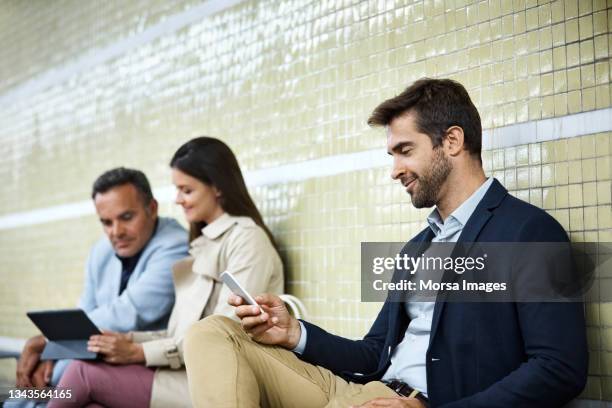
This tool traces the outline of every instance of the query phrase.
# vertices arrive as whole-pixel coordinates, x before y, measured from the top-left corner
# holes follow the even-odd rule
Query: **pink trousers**
[[[72,398],[68,400],[55,399],[50,401],[48,408],[104,407],[115,408],[149,408],[153,381],[155,371],[143,365],[112,365],[100,362],[73,361],[67,368],[57,386],[60,389],[71,390]]]

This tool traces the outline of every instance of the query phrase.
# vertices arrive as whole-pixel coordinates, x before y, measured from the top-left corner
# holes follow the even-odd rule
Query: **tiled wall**
[[[479,109],[486,129],[611,107],[610,64],[612,4],[602,1],[460,1],[244,1],[200,19],[188,20],[203,6],[195,1],[62,2],[0,2],[0,195],[0,216],[87,200],[92,179],[111,166],[124,165],[143,168],[157,188],[170,185],[168,162],[175,149],[188,138],[205,133],[222,138],[234,149],[245,172],[327,157],[385,146],[383,132],[366,128],[365,119],[376,104],[422,76],[451,77],[465,84]],[[405,240],[422,228],[427,211],[413,210],[403,189],[391,183],[388,166],[370,169],[252,187],[252,193],[283,249],[291,291],[305,300],[314,321],[340,334],[357,337],[366,331],[380,305],[359,303],[359,242]],[[606,132],[488,150],[483,154],[486,171],[504,183],[515,195],[546,209],[562,223],[574,240],[612,241],[611,172],[612,133]],[[0,336],[28,336],[35,331],[24,315],[27,309],[72,306],[78,297],[87,249],[101,232],[94,215],[0,230]],[[612,304],[591,304],[588,309],[591,368],[585,398],[612,400]],[[172,203],[165,203],[162,212],[182,218]],[[6,376],[13,369],[8,362],[0,362]]]

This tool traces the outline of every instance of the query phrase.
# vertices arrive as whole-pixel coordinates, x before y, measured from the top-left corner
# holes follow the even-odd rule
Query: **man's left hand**
[[[88,342],[88,350],[94,352],[102,354],[104,361],[113,364],[126,364],[145,363],[145,358],[143,350],[141,345],[133,342],[130,335],[109,331],[103,331],[103,335],[95,335],[91,336]]]
[[[377,398],[369,401],[364,404],[358,406],[354,406],[350,408],[376,408],[380,407],[395,408],[426,408],[424,404],[416,398],[395,397],[393,398]]]
[[[53,369],[54,365],[54,361],[43,361],[38,364],[32,375],[32,385],[36,388],[41,389],[41,388],[49,386],[52,376]]]

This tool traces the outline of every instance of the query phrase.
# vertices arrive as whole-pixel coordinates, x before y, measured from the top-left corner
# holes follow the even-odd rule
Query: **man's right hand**
[[[283,301],[277,296],[269,294],[265,294],[255,297],[255,301],[262,307],[264,313],[261,312],[258,306],[249,305],[239,296],[232,294],[228,301],[229,304],[236,307],[235,314],[240,318],[242,326],[249,336],[259,343],[271,345],[277,345],[289,349],[294,349],[298,344],[301,334],[301,330],[299,322],[293,317],[289,313]]]
[[[17,365],[16,376],[16,387],[33,387],[32,379],[32,375],[40,360],[40,356],[44,349],[46,342],[42,334],[31,338],[27,341],[22,352]]]

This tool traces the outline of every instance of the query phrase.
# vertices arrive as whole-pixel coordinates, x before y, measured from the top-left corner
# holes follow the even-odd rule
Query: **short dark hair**
[[[93,185],[91,196],[94,200],[97,193],[104,193],[115,187],[130,184],[134,186],[143,200],[143,204],[148,205],[153,199],[153,194],[148,180],[143,172],[135,169],[131,169],[123,167],[118,167],[105,172],[96,179]]]
[[[416,116],[416,124],[419,131],[428,135],[434,147],[440,146],[448,129],[454,125],[463,128],[465,149],[479,159],[481,158],[482,140],[482,131],[480,115],[472,102],[466,89],[458,82],[448,79],[440,79],[422,78],[415,82],[400,94],[383,102],[375,108],[368,120],[369,126],[387,126],[395,119],[409,112],[414,112]]]

